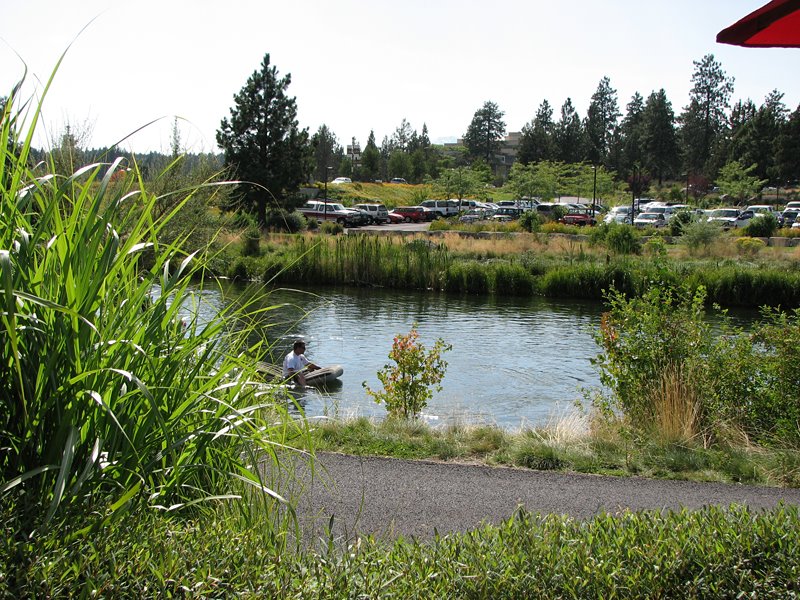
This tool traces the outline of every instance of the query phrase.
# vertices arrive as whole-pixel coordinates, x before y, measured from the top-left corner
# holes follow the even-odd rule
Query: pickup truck
[[[325,221],[334,221],[344,226],[351,227],[361,225],[363,216],[361,212],[357,210],[346,208],[340,203],[310,200],[297,210],[308,219],[315,219],[320,222]]]

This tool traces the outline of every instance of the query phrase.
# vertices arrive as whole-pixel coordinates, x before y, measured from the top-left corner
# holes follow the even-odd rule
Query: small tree
[[[716,183],[721,192],[735,198],[737,204],[742,204],[746,200],[758,194],[766,182],[766,180],[762,180],[751,174],[756,168],[755,164],[745,168],[739,161],[732,161],[723,166],[716,181]]]
[[[368,394],[379,404],[384,403],[390,416],[406,418],[415,417],[424,409],[432,396],[433,390],[439,391],[448,363],[441,358],[443,352],[451,350],[452,346],[445,343],[441,338],[437,339],[433,347],[428,351],[422,343],[418,341],[419,335],[414,324],[408,334],[395,336],[391,350],[388,356],[395,364],[387,364],[376,374],[383,385],[383,391],[374,391],[364,381],[362,385]]]

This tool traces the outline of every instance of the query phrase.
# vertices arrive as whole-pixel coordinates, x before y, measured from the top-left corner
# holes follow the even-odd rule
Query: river
[[[591,331],[598,325],[602,308],[599,304],[537,298],[469,297],[420,292],[349,288],[319,288],[299,290],[275,289],[259,301],[262,306],[286,305],[270,313],[270,326],[262,329],[272,345],[271,354],[259,358],[278,364],[298,337],[307,342],[307,358],[320,365],[341,364],[344,368],[341,384],[324,391],[310,388],[299,398],[307,416],[351,417],[356,416],[383,417],[387,412],[366,394],[362,381],[374,389],[381,389],[376,373],[387,362],[394,335],[408,332],[416,322],[422,343],[429,347],[440,337],[453,348],[443,356],[449,362],[441,391],[434,394],[422,416],[433,425],[486,423],[506,428],[547,424],[550,419],[570,412],[582,389],[599,387],[599,378],[590,361],[599,352]],[[226,283],[222,292],[203,290],[208,309],[215,309],[241,295],[242,288]]]

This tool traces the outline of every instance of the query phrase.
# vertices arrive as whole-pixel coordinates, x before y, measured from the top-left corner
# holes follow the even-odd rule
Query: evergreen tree
[[[381,170],[380,166],[381,160],[380,152],[376,145],[374,131],[370,131],[367,143],[361,155],[361,168],[362,178],[366,181],[375,181],[381,177]]]
[[[587,143],[587,159],[593,164],[597,165],[601,164],[608,165],[608,160],[615,129],[620,115],[618,106],[616,90],[611,87],[610,80],[607,76],[601,79],[595,92],[592,96],[585,122],[585,132]]]
[[[791,182],[796,182],[800,177],[800,105],[791,115],[790,115],[779,136],[777,145],[776,156],[776,179],[784,185],[786,185]]]
[[[559,161],[566,163],[573,163],[580,162],[585,158],[584,147],[584,133],[580,118],[577,113],[572,103],[571,98],[567,98],[561,109],[561,116],[559,121],[556,125],[555,137],[556,147],[556,156]]]
[[[325,181],[330,178],[331,172],[338,175],[340,163],[344,155],[343,149],[334,133],[324,124],[319,127],[317,132],[312,136],[311,143],[314,150],[314,159],[315,163],[314,172],[314,179],[317,181]],[[332,169],[329,173],[328,168]]]
[[[409,145],[415,132],[413,130],[409,122],[404,117],[401,123],[395,131],[392,138],[393,145],[393,149],[398,149],[405,152],[409,150]]]
[[[389,159],[395,148],[393,142],[386,136],[384,136],[379,150],[380,154],[380,178],[385,181],[389,181]]]
[[[690,101],[681,116],[683,152],[687,169],[691,172],[713,176],[714,165],[712,161],[712,152],[719,142],[719,138],[724,134],[727,122],[726,113],[733,90],[734,78],[727,76],[712,54],[708,54],[700,61],[694,61],[695,71],[692,76],[693,87],[690,93]]]
[[[675,127],[675,117],[672,107],[663,88],[657,92],[651,93],[643,110],[641,138],[644,151],[642,163],[649,172],[657,178],[660,186],[665,178],[675,175],[678,169],[680,160],[678,139]]]
[[[544,160],[551,160],[555,158],[555,124],[553,120],[553,112],[552,108],[547,100],[543,100],[538,109],[533,121],[523,127],[517,157],[518,162],[525,164],[535,163]]]
[[[614,166],[619,174],[624,178],[628,175],[633,165],[642,163],[644,151],[642,138],[644,103],[643,97],[637,91],[626,106],[626,113],[619,127],[619,144],[620,148],[618,160]]]
[[[230,110],[230,119],[224,118],[217,133],[217,144],[224,150],[226,166],[232,170],[236,178],[246,183],[239,186],[239,201],[244,208],[255,213],[262,228],[267,222],[267,203],[273,200],[285,207],[290,197],[308,177],[311,170],[311,152],[307,130],[298,128],[296,100],[285,93],[291,81],[290,74],[279,79],[276,67],[270,65],[270,57],[267,52],[259,69],[252,74],[243,88],[234,97],[235,104]]]
[[[390,178],[402,178],[408,180],[412,179],[412,164],[410,155],[399,148],[397,148],[392,151],[388,161],[388,174]]]
[[[786,121],[787,110],[782,101],[783,94],[775,90],[769,94],[760,108],[756,111],[753,102],[749,102],[749,118],[733,130],[730,156],[731,160],[737,160],[743,164],[755,165],[753,175],[766,180],[779,180],[780,169],[776,167],[778,148],[778,141]]]
[[[505,123],[502,119],[504,114],[494,102],[487,101],[476,111],[464,137],[464,143],[473,158],[483,158],[488,165],[493,165],[495,155],[499,153],[501,142],[506,132]]]

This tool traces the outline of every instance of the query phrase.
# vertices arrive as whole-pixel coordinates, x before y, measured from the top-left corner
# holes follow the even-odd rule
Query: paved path
[[[769,488],[739,485],[625,478],[533,471],[523,469],[353,456],[319,452],[314,477],[303,494],[298,511],[306,535],[319,540],[334,515],[334,535],[339,540],[352,540],[356,533],[369,533],[379,537],[414,536],[419,539],[431,539],[437,530],[440,534],[468,531],[484,522],[497,523],[511,516],[522,505],[530,512],[567,514],[576,518],[588,518],[600,512],[615,513],[624,510],[698,508],[709,505],[745,504],[753,508],[770,508],[781,502],[800,505],[800,489]]]

